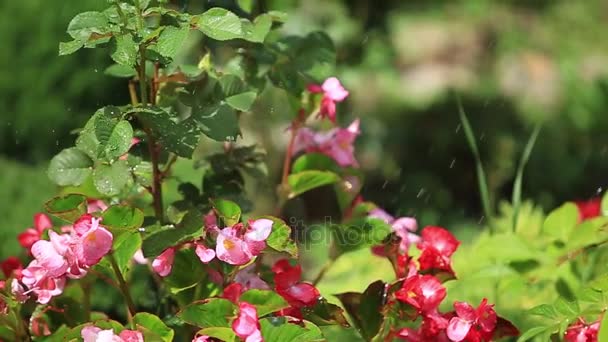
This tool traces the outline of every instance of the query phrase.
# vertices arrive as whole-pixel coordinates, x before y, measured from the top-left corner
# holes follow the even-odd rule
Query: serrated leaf
[[[84,43],[82,41],[76,40],[72,40],[74,41],[64,42],[60,42],[59,45],[59,56],[62,56],[71,54],[77,51],[83,47]]]
[[[230,322],[236,315],[237,308],[233,303],[226,299],[218,298],[212,298],[207,300],[192,303],[180,311],[177,315],[179,317],[188,323],[202,328],[217,327],[230,327]]]
[[[84,195],[78,194],[69,194],[67,195],[55,197],[45,203],[45,210],[52,215],[69,222],[73,222],[87,212],[87,199]]]
[[[237,15],[225,9],[217,7],[213,7],[202,14],[198,17],[198,29],[211,38],[222,41],[240,38],[244,38],[244,33],[241,20]]]
[[[114,37],[112,47],[112,51],[110,55],[113,60],[117,63],[121,65],[132,67],[136,64],[138,53],[138,45],[134,42],[133,37],[130,33],[127,33],[122,35]]]
[[[326,185],[332,184],[340,181],[340,177],[334,173],[329,171],[308,170],[297,173],[291,174],[288,177],[288,182],[290,191],[288,197],[292,198],[310,190]]]
[[[238,119],[235,110],[226,104],[221,104],[210,107],[200,108],[202,107],[193,108],[193,112],[190,119],[197,124],[201,131],[210,138],[219,141],[235,141],[241,133],[239,128]]]
[[[129,151],[133,136],[133,129],[128,121],[119,119],[122,114],[119,108],[112,106],[107,106],[97,111],[89,120],[80,134],[76,142],[76,146],[95,160],[102,159],[106,161],[111,162]]]
[[[63,150],[58,154],[52,158],[47,171],[47,174],[52,181],[61,186],[65,186],[72,185],[76,186],[81,184],[91,175],[93,162],[84,152],[76,148],[69,148]]]
[[[246,302],[255,306],[257,310],[258,317],[262,317],[266,315],[289,307],[290,306],[281,296],[274,292],[269,290],[252,289],[245,292],[240,296],[239,301]]]
[[[165,27],[160,34],[157,41],[155,48],[157,52],[163,56],[168,58],[172,58],[177,55],[188,36],[190,29],[189,25],[185,25],[181,27],[169,26]]]
[[[84,12],[77,15],[72,19],[68,26],[67,33],[74,39],[80,41],[84,41],[88,40],[92,33],[103,34],[109,30],[109,23],[108,19],[104,13],[93,11],[87,11],[89,12]]]
[[[102,194],[108,196],[118,195],[128,182],[130,177],[129,168],[126,161],[122,160],[118,160],[110,165],[106,164],[101,164],[95,167],[93,174],[93,179],[96,189]]]

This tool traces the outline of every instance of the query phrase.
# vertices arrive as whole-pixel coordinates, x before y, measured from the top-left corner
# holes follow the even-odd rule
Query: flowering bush
[[[420,229],[414,217],[394,217],[359,195],[363,180],[353,145],[361,129],[359,119],[344,128],[337,123],[337,105],[350,95],[337,78],[328,76],[336,56],[329,38],[321,32],[301,37],[283,37],[275,30],[286,18],[281,12],[260,13],[251,21],[216,6],[197,16],[181,12],[161,2],[137,1],[114,1],[106,11],[79,13],[67,27],[72,41],[60,44],[60,55],[73,53],[80,49],[109,45],[114,64],[106,70],[110,75],[129,78],[130,105],[101,107],[79,132],[74,147],[63,150],[51,160],[48,175],[61,189],[61,194],[45,203],[45,212],[34,216],[34,228],[27,228],[18,238],[24,254],[3,260],[0,299],[0,339],[10,341],[218,341],[320,341],[331,326],[343,331],[353,326],[362,340],[451,341],[491,341],[504,338],[547,339],[560,336],[569,341],[593,341],[606,333],[600,324],[607,306],[608,279],[603,269],[606,218],[601,216],[602,202],[564,204],[536,227],[516,212],[490,217],[489,229],[465,249],[449,230],[431,225]],[[280,180],[275,215],[248,217],[252,202],[246,197],[244,173],[259,177],[263,159],[256,147],[238,145],[239,117],[247,112],[267,86],[282,88],[295,107]],[[311,283],[304,279],[292,228],[281,218],[286,202],[319,187],[333,187],[342,216],[340,222],[326,224],[332,235],[331,260]],[[323,297],[317,286],[335,260],[365,248],[392,264],[395,280],[372,282],[365,291],[332,294],[336,299]],[[223,152],[199,159],[203,174],[201,187],[185,182],[177,185],[182,199],[167,204],[163,195],[177,160],[193,158],[202,135],[223,143]],[[219,45],[229,57],[204,56],[197,66],[177,63],[176,57],[191,31],[200,31],[217,50]],[[92,300],[107,296],[105,311],[91,305]],[[119,291],[121,299],[110,296]]]

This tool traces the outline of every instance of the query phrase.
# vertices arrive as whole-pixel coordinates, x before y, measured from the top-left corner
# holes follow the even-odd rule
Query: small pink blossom
[[[211,341],[210,337],[206,335],[203,335],[196,337],[191,341],[194,342],[207,342]]]
[[[144,342],[143,336],[141,332],[132,330],[123,330],[119,335],[123,342]]]
[[[210,248],[208,248],[204,245],[201,243],[196,243],[196,247],[195,251],[200,260],[204,263],[208,263],[214,259],[216,255],[214,250]]]
[[[87,199],[87,213],[91,213],[105,211],[108,207],[108,206],[104,201],[97,199]]]
[[[171,272],[174,260],[175,254],[175,248],[168,248],[153,260],[152,265],[153,270],[162,277],[168,276]]]
[[[21,246],[29,250],[34,243],[41,239],[42,234],[46,229],[50,229],[52,227],[52,223],[49,217],[42,213],[38,213],[34,215],[34,228],[28,228],[22,233],[18,235],[18,240]]]
[[[247,263],[254,257],[258,255],[266,246],[265,240],[270,236],[273,221],[266,219],[255,220],[249,221],[247,230],[243,230],[243,224],[238,224],[231,227],[227,227],[221,230],[217,237],[216,246],[216,255],[218,259],[233,265],[243,265]]]
[[[490,340],[497,325],[497,316],[492,305],[487,305],[487,299],[484,298],[478,308],[474,308],[469,304],[465,302],[455,302],[454,307],[457,316],[452,318],[449,322],[446,332],[451,341],[458,342],[465,340],[475,341]]]
[[[242,269],[236,274],[234,279],[236,283],[241,284],[246,290],[253,289],[260,289],[267,290],[271,288],[265,281],[260,278],[259,274],[256,273],[254,263]]]
[[[238,317],[234,320],[232,324],[232,328],[236,335],[240,338],[245,339],[245,342],[259,342],[263,341],[260,329],[260,324],[259,322],[256,308],[252,305],[242,301],[239,305],[239,312]]]
[[[308,90],[312,93],[321,93],[323,94],[318,116],[322,118],[327,117],[334,123],[336,120],[336,103],[341,102],[350,94],[342,85],[336,77],[330,77],[324,81],[322,85],[317,85],[313,84],[308,86]]]
[[[308,128],[303,128],[299,129],[295,140],[293,152],[294,155],[302,151],[309,153],[315,152],[324,154],[335,160],[337,164],[343,167],[350,166],[357,167],[358,163],[354,155],[354,142],[356,138],[360,133],[359,126],[359,120],[357,119],[350,124],[347,128],[343,128],[337,127],[325,132],[315,132]]]
[[[600,326],[599,320],[595,322],[590,324],[585,322],[581,317],[576,322],[570,325],[567,329],[564,336],[565,341],[570,342],[598,342],[598,334]]]
[[[81,336],[85,342],[144,342],[143,336],[140,331],[128,330],[123,330],[118,336],[114,333],[113,329],[102,330],[101,328],[94,326],[90,325],[82,328],[81,332]]]
[[[417,223],[415,218],[409,217],[401,217],[396,219],[381,208],[375,208],[367,215],[372,218],[377,218],[382,220],[388,224],[390,224],[392,229],[401,240],[400,245],[400,252],[408,252],[410,245],[420,242],[420,237],[412,232],[417,231]]]
[[[13,279],[11,283],[11,292],[17,301],[21,302],[25,302],[29,297],[25,292],[25,288],[21,285],[17,279]]]
[[[134,253],[133,258],[133,262],[134,260],[137,264],[144,265],[148,263],[148,259],[144,257],[143,251],[140,249],[139,249]]]

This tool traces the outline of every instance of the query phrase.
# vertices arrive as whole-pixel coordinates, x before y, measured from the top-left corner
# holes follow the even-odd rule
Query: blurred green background
[[[415,215],[423,225],[434,224],[449,227],[477,227],[482,218],[473,158],[458,120],[456,95],[460,96],[478,138],[492,196],[497,200],[510,198],[515,169],[525,144],[536,122],[544,125],[524,175],[524,196],[547,210],[566,200],[590,198],[604,189],[608,164],[608,77],[608,41],[603,39],[608,13],[608,1],[526,0],[375,1],[371,0],[274,0],[261,2],[266,9],[287,11],[290,17],[283,29],[286,34],[302,34],[322,28],[334,39],[338,52],[337,74],[352,94],[339,108],[340,122],[345,125],[358,116],[362,121],[362,134],[357,143],[357,154],[367,177],[363,197],[376,202],[395,215]],[[99,106],[129,102],[126,81],[106,77],[102,71],[112,62],[103,50],[86,50],[63,58],[57,56],[58,41],[66,40],[65,28],[72,17],[82,11],[104,8],[106,4],[100,0],[56,1],[21,0],[0,2],[0,40],[6,44],[0,51],[0,186],[4,194],[0,198],[0,258],[19,250],[13,236],[31,224],[32,216],[56,190],[46,179],[45,169],[52,155],[73,143],[72,129],[80,127]],[[285,144],[286,113],[256,112],[245,118],[247,142],[261,135],[252,118],[260,118],[271,134],[262,142],[269,153],[270,176],[276,175],[281,161],[277,159]],[[236,6],[232,1],[209,1],[206,5]],[[189,0],[196,7],[200,1]]]

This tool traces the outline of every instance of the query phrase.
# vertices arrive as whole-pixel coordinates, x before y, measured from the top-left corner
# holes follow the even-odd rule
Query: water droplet
[[[455,133],[458,133],[461,128],[461,124],[458,124],[455,130]]]
[[[456,160],[457,159],[453,159],[450,164],[449,167],[451,169],[454,167]]]
[[[482,224],[483,220],[484,222],[485,216],[482,215],[478,221],[478,224]]]
[[[416,196],[416,198],[419,198],[427,191],[423,188],[421,188]]]
[[[99,72],[97,68],[95,68],[94,71],[96,73],[98,73]]]
[[[483,141],[485,137],[485,133],[482,133],[479,138],[479,141]]]
[[[139,230],[137,231],[142,232],[146,232],[146,228],[142,227],[141,227],[137,229]]]
[[[596,190],[596,194],[599,195],[603,192],[603,188],[602,187],[598,187]]]

